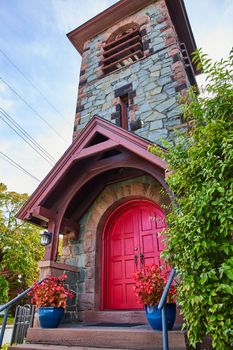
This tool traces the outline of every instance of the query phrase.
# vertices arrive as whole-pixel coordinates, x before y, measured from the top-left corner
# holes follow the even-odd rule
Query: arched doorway
[[[161,264],[160,257],[160,253],[163,249],[162,240],[160,233],[166,226],[165,215],[160,207],[149,200],[132,200],[118,207],[109,217],[105,226],[103,238],[103,249],[104,253],[103,264],[103,304],[105,309],[118,310],[132,310],[141,308],[137,302],[133,290],[134,282],[132,276],[134,271],[142,269],[144,265],[148,265],[152,263]]]

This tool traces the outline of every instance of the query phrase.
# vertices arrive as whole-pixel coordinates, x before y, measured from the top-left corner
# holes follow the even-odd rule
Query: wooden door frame
[[[107,251],[108,241],[109,231],[115,219],[126,209],[138,204],[139,202],[142,203],[146,203],[152,205],[156,207],[163,212],[165,217],[166,217],[166,215],[161,207],[156,203],[151,200],[144,198],[136,198],[132,199],[133,198],[126,200],[111,211],[107,218],[103,227],[102,240],[101,245],[102,243],[101,272],[101,310],[108,310],[107,307],[108,302],[107,301],[107,291],[108,287],[107,286],[108,266],[107,262],[108,250]]]

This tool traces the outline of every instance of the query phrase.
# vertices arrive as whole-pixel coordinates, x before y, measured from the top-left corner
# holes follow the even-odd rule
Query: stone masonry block
[[[162,120],[156,120],[150,123],[150,130],[162,129],[161,128],[163,127],[163,123]]]
[[[78,309],[81,310],[92,310],[94,306],[94,294],[92,293],[80,293],[78,296]]]
[[[88,293],[94,293],[94,288],[95,290],[94,286],[95,285],[94,283],[94,279],[87,279],[85,283],[85,291]]]
[[[155,120],[158,119],[166,118],[166,115],[163,114],[156,111],[152,111],[152,113],[147,117],[145,119],[146,122],[150,122]]]
[[[78,275],[78,282],[81,283],[85,281],[86,273],[84,269],[83,268],[79,270]]]
[[[162,112],[166,110],[174,104],[175,104],[176,100],[175,97],[173,97],[169,99],[156,106],[156,110],[159,112]]]
[[[85,267],[91,267],[95,265],[95,254],[93,253],[88,253],[90,254],[86,254],[85,257]]]
[[[90,279],[94,278],[95,274],[95,268],[93,267],[89,267],[91,268],[87,268],[87,278],[91,278]]]
[[[129,93],[133,90],[132,83],[125,85],[115,90],[115,97],[120,97],[125,95]]]
[[[95,240],[93,239],[87,239],[87,237],[84,241],[84,253],[91,252],[93,252],[95,249]]]
[[[141,105],[140,104],[139,109],[141,113],[150,111],[151,109],[150,105],[147,103],[145,103]]]

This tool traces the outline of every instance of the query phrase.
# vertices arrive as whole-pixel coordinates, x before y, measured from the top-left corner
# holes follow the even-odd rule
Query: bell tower
[[[160,266],[164,263],[160,255],[164,247],[161,232],[166,228],[166,214],[171,203],[165,179],[167,164],[163,159],[148,152],[148,144],[172,137],[173,130],[184,126],[178,101],[179,95],[184,93],[190,85],[195,84],[195,69],[190,61],[191,54],[196,48],[183,0],[121,0],[67,35],[82,57],[73,137],[74,141],[20,211],[17,217],[31,222],[49,230],[52,240],[46,249],[45,260],[41,266],[42,276],[50,270],[58,275],[61,270],[69,271],[71,285],[78,286],[77,301],[78,308],[72,306],[71,311],[79,321],[109,323],[133,322],[145,323],[144,309],[138,305],[133,290],[134,284],[133,273],[152,263]],[[64,234],[62,254],[59,263],[57,258],[59,234]]]
[[[86,124],[93,116],[97,115],[150,141],[159,143],[161,138],[169,139],[174,129],[182,127],[183,122],[178,101],[179,96],[191,85],[196,84],[195,75],[195,69],[191,62],[190,55],[196,48],[183,0],[122,0],[82,25],[68,34],[69,38],[82,57],[73,137],[75,140]]]

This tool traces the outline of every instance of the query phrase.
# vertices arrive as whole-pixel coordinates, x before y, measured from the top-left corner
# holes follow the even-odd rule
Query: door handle
[[[140,262],[141,268],[145,268],[144,267],[145,262],[144,255],[142,252],[140,255]]]
[[[136,253],[134,256],[134,260],[136,268],[138,267],[138,256]]]

